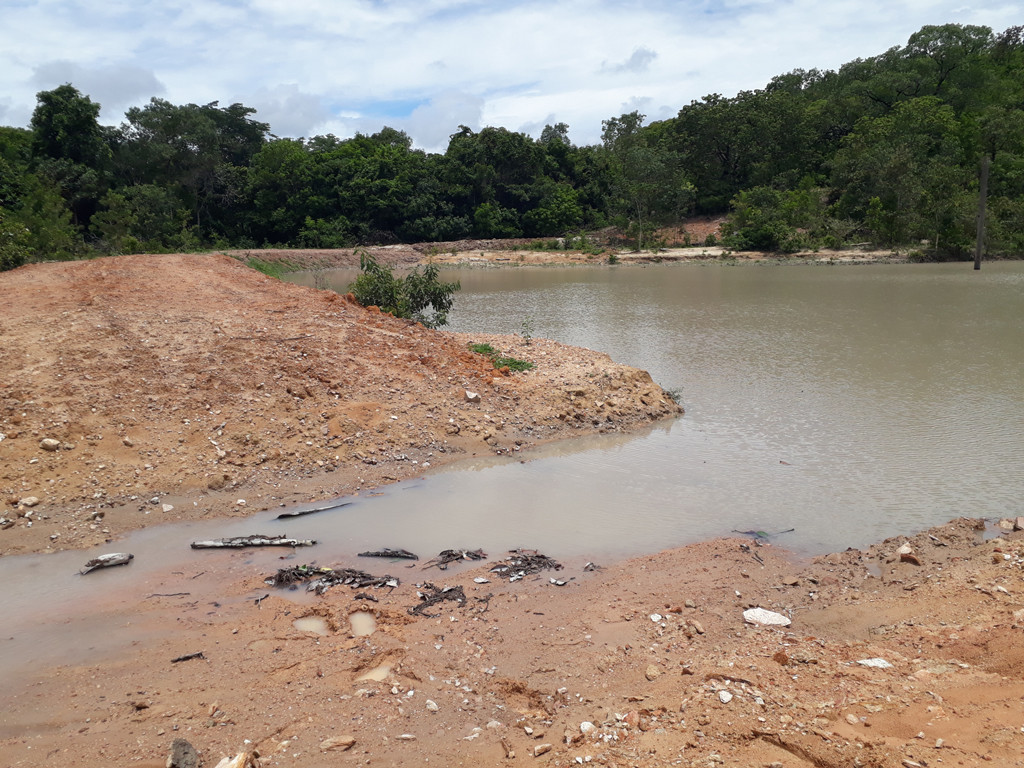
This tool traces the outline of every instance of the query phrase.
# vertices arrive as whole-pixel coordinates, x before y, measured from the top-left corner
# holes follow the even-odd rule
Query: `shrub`
[[[360,267],[362,274],[348,287],[362,306],[376,306],[396,317],[414,320],[429,328],[435,328],[447,324],[447,315],[453,304],[453,294],[461,289],[459,282],[443,282],[439,280],[439,268],[434,264],[428,264],[422,271],[417,267],[403,278],[395,277],[391,269],[380,264],[366,252],[360,254]]]

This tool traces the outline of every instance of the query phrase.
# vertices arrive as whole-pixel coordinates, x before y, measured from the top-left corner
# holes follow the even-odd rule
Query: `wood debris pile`
[[[324,594],[331,586],[346,585],[354,589],[362,589],[370,587],[379,588],[387,587],[393,589],[399,586],[400,580],[389,575],[375,576],[360,570],[347,568],[337,569],[307,565],[302,565],[281,569],[274,575],[264,580],[269,586],[286,586],[302,582],[308,582],[307,591],[313,591],[320,595]]]
[[[535,574],[545,570],[561,570],[563,566],[553,559],[540,553],[536,550],[517,549],[509,551],[510,557],[505,561],[491,568],[491,572],[508,577],[510,582],[514,582],[523,578],[527,575]]]

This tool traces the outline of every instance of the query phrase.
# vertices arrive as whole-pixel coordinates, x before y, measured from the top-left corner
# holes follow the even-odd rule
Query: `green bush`
[[[376,306],[396,317],[414,320],[429,328],[435,328],[448,324],[447,315],[453,304],[453,294],[462,288],[458,282],[443,282],[439,280],[439,268],[434,264],[428,264],[422,271],[417,267],[403,278],[396,278],[391,269],[380,264],[365,251],[360,254],[361,273],[349,287],[358,302],[364,306]]]

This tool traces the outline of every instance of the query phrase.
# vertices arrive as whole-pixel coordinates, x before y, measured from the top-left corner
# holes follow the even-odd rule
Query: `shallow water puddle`
[[[392,668],[391,664],[383,664],[371,670],[356,678],[355,682],[368,681],[373,681],[380,682],[386,679]]]
[[[326,636],[330,634],[329,627],[326,620],[318,616],[307,616],[295,620],[292,625],[300,631],[311,632],[321,636]]]
[[[366,612],[356,612],[349,615],[352,635],[356,637],[364,637],[372,635],[376,629],[376,621],[373,614]]]

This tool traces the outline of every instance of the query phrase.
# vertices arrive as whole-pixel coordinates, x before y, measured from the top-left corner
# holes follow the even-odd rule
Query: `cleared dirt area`
[[[1024,536],[1021,519],[995,524],[965,519],[914,535],[799,563],[760,535],[706,542],[620,563],[569,562],[514,580],[491,569],[509,556],[499,552],[439,569],[424,567],[435,552],[419,552],[420,561],[359,560],[358,567],[394,583],[383,588],[336,585],[321,595],[268,586],[241,551],[221,558],[222,567],[184,565],[137,582],[132,565],[104,571],[100,583],[134,598],[125,605],[97,597],[97,615],[113,633],[134,632],[131,648],[100,663],[40,666],[26,656],[18,683],[0,686],[0,766],[164,767],[175,738],[190,742],[204,767],[241,754],[236,766],[455,765],[750,766],[802,768],[1024,765]],[[172,255],[35,265],[0,275],[6,302],[0,316],[0,554],[91,546],[150,523],[228,515],[367,489],[472,454],[516,453],[542,441],[633,427],[680,414],[678,407],[644,372],[615,364],[605,355],[541,340],[437,333],[356,305],[342,296],[274,281],[225,256]],[[473,340],[537,364],[528,373],[504,374],[466,347]],[[282,550],[281,568],[314,561],[306,550]],[[753,624],[752,607],[775,612],[787,626]]]
[[[623,430],[682,412],[645,372],[612,363],[606,355],[539,339],[441,333],[364,308],[331,291],[317,291],[271,279],[224,255],[123,256],[86,262],[33,265],[0,275],[0,286],[11,299],[0,320],[0,496],[0,554],[89,546],[131,529],[159,522],[248,512],[291,501],[330,497],[421,473],[423,467],[478,454],[508,454],[537,443],[585,433]],[[468,349],[469,342],[489,343],[506,355],[535,363],[527,374],[495,370],[489,359]]]

